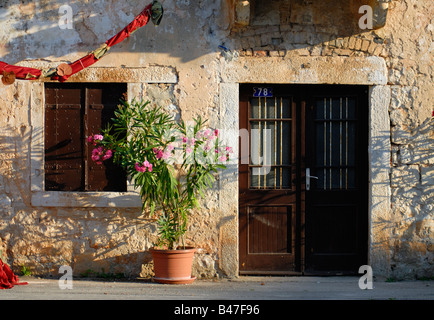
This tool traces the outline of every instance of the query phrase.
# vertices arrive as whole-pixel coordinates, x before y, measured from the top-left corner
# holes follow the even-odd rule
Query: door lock
[[[310,179],[317,179],[318,181],[318,177],[316,176],[311,176],[310,173],[310,168],[306,168],[306,189],[307,191],[310,190]]]

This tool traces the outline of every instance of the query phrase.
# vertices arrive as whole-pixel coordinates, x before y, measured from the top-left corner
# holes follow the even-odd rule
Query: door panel
[[[77,191],[83,189],[82,178],[84,173],[81,159],[83,156],[82,139],[81,135],[82,127],[82,111],[80,89],[74,88],[69,88],[65,90],[60,90],[52,88],[47,88],[46,93],[45,126],[45,190],[50,191],[56,191],[60,190],[71,191]]]
[[[246,129],[249,133],[249,141],[248,146],[239,149],[249,155],[240,154],[240,159],[247,159],[240,162],[240,178],[239,182],[240,198],[240,272],[245,274],[252,273],[291,273],[297,271],[296,258],[298,253],[295,248],[296,238],[296,187],[295,134],[296,124],[294,104],[292,95],[280,95],[279,91],[275,97],[251,97],[247,91],[240,101],[240,129]],[[250,87],[249,92],[254,89]]]
[[[357,86],[322,86],[316,90],[314,94],[306,99],[306,155],[305,164],[315,178],[311,179],[310,190],[306,190],[306,252],[305,271],[309,272],[330,274],[339,273],[357,273],[359,267],[367,262],[367,228],[368,178],[367,107],[366,88]]]
[[[248,208],[248,237],[249,241],[248,246],[248,254],[267,253],[275,253],[279,254],[292,253],[291,243],[287,241],[291,238],[291,215],[292,206],[252,206]]]
[[[357,273],[359,265],[366,264],[367,242],[367,111],[366,88],[358,86],[300,85],[240,85],[240,129],[247,129],[249,135],[248,146],[240,145],[239,183],[240,243],[240,274],[259,273],[265,274],[282,273],[319,273],[324,274],[348,272]],[[268,95],[263,97],[254,97],[255,93],[267,91]],[[308,168],[310,184],[306,183]]]

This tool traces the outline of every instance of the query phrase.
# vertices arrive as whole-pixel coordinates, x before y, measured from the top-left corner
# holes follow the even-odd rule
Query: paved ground
[[[19,319],[32,318],[36,316],[61,318],[78,316],[84,319],[112,319],[116,317],[138,317],[164,319],[192,318],[213,319],[229,319],[248,318],[268,320],[303,316],[309,318],[317,316],[326,316],[334,319],[345,318],[356,315],[395,318],[410,310],[416,312],[415,316],[432,309],[432,300],[434,300],[434,281],[404,281],[396,282],[374,281],[373,289],[361,290],[358,285],[359,277],[243,277],[233,280],[197,280],[191,285],[165,285],[142,280],[132,281],[109,281],[73,280],[71,289],[59,289],[59,280],[30,278],[22,277],[20,281],[27,281],[28,285],[17,286],[7,290],[0,290],[0,319],[19,316]]]
[[[359,277],[242,277],[232,280],[197,280],[191,285],[163,285],[144,280],[130,281],[98,281],[73,279],[72,289],[59,289],[59,279],[43,279],[22,277],[19,281],[27,281],[29,285],[19,285],[7,290],[0,290],[0,300],[181,300],[185,301],[194,300],[434,300],[434,281],[407,281],[387,282],[374,279],[373,289],[360,290],[358,283]]]

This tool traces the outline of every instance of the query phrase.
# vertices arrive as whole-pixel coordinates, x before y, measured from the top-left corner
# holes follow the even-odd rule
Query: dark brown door
[[[256,85],[248,84],[240,87],[240,126],[241,134],[239,176],[240,274],[292,274],[357,272],[360,265],[366,264],[367,216],[367,138],[366,129],[367,123],[366,88],[346,86],[266,85]]]
[[[242,91],[240,102],[240,128],[242,137],[244,132],[245,139],[241,140],[239,174],[240,232],[240,272],[244,274],[253,273],[290,273],[299,269],[297,247],[297,217],[298,207],[296,184],[296,136],[297,132],[295,100],[293,94],[286,92],[275,92],[273,97],[262,96],[258,91],[265,90],[265,95],[270,95],[267,87],[261,87],[245,86]],[[253,90],[256,90],[258,97],[252,97]]]
[[[306,243],[306,255],[305,272],[326,274],[347,273],[357,273],[360,266],[367,263],[367,239],[368,231],[367,227],[368,205],[368,146],[367,139],[368,117],[367,88],[356,86],[323,86],[311,91],[310,95],[306,97],[306,154],[305,161],[306,169],[302,172],[310,185],[305,185],[306,193],[306,231],[305,235]],[[308,172],[312,178],[307,177]]]

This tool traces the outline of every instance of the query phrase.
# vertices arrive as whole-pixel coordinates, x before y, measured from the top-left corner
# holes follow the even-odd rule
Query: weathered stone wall
[[[433,68],[433,25],[434,5],[431,1],[401,0],[381,1],[387,4],[387,20],[384,26],[371,30],[360,30],[357,25],[359,0],[341,1],[291,0],[270,1],[271,6],[264,6],[264,1],[248,1],[253,7],[247,13],[237,0],[213,1],[209,0],[162,1],[166,14],[158,28],[148,25],[117,46],[92,68],[72,77],[70,81],[128,82],[130,94],[161,102],[177,116],[187,120],[199,115],[209,120],[210,126],[237,129],[236,83],[254,81],[289,83],[347,83],[377,85],[372,95],[387,102],[389,110],[382,110],[389,119],[370,118],[388,125],[371,126],[373,152],[380,152],[389,158],[381,163],[381,193],[373,182],[371,198],[387,198],[382,206],[373,205],[370,213],[370,261],[374,266],[374,274],[387,277],[406,278],[433,276],[434,148],[433,117],[434,96],[432,88]],[[129,276],[150,275],[148,250],[155,238],[156,228],[151,218],[140,215],[137,208],[96,205],[80,206],[81,194],[74,198],[71,207],[48,202],[43,193],[37,193],[35,159],[41,157],[37,134],[41,125],[37,106],[43,104],[42,83],[17,81],[12,86],[0,86],[0,254],[18,271],[24,264],[36,274],[56,275],[61,264],[72,265],[75,276],[87,272],[122,273]],[[140,0],[124,1],[30,1],[8,0],[0,3],[0,28],[8,31],[0,34],[0,61],[40,67],[54,66],[63,61],[73,61],[98,46],[127,24],[145,4]],[[203,201],[203,211],[194,214],[186,242],[199,248],[193,271],[197,277],[237,276],[238,235],[236,188],[237,169],[235,164]],[[69,4],[74,12],[74,29],[58,28],[59,6]],[[218,49],[219,44],[225,46],[229,51]],[[273,69],[274,77],[266,73]]]
[[[434,27],[432,19],[434,11],[434,4],[429,1],[393,1],[390,5],[390,15],[386,26],[382,32],[388,40],[386,62],[389,69],[389,83],[391,90],[391,101],[389,110],[391,127],[391,182],[392,192],[391,196],[392,210],[391,237],[391,276],[396,278],[423,277],[432,277],[434,268],[433,238],[434,216],[434,186],[432,177],[434,166],[434,94],[432,82],[433,76],[433,39]]]
[[[388,16],[384,26],[370,30],[359,30],[354,23],[357,19],[351,6],[365,4],[370,1],[345,1],[347,7],[340,1],[317,3],[313,1],[275,1],[261,8],[259,14],[251,10],[249,19],[244,18],[241,25],[234,25],[231,34],[233,41],[232,45],[239,50],[239,56],[245,58],[290,60],[299,62],[301,57],[307,64],[298,63],[302,69],[315,74],[314,81],[328,82],[322,78],[318,79],[316,73],[327,73],[316,62],[317,57],[365,57],[376,56],[384,59],[388,69],[387,85],[390,98],[389,114],[390,120],[390,143],[382,143],[374,148],[386,148],[391,145],[390,165],[383,162],[384,169],[389,169],[390,179],[390,211],[379,216],[372,214],[370,218],[371,228],[371,262],[383,260],[388,267],[378,267],[380,274],[387,277],[405,278],[432,276],[434,268],[433,240],[434,192],[433,182],[434,140],[434,92],[432,84],[433,70],[433,22],[434,4],[429,1],[379,1]],[[375,246],[382,247],[380,254],[376,253]],[[280,72],[267,66],[271,72]],[[262,0],[255,3],[262,5]],[[334,71],[341,74],[339,69]]]

